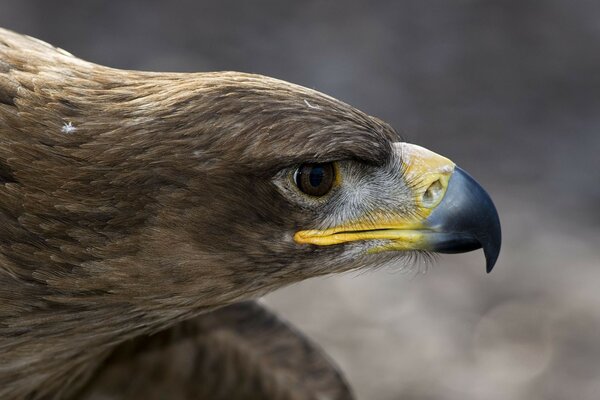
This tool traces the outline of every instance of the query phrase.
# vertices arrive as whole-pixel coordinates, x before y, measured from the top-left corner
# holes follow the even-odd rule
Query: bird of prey
[[[317,346],[259,304],[251,301],[273,290],[310,277],[395,263],[416,252],[461,252],[483,248],[490,271],[500,250],[500,225],[494,205],[483,189],[465,172],[447,158],[402,140],[389,125],[327,95],[276,79],[237,72],[193,73],[160,73],[119,70],[93,64],[31,37],[0,29],[0,399],[349,399],[353,397],[341,375]]]

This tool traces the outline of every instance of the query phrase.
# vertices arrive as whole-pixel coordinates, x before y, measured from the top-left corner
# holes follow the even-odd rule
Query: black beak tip
[[[486,271],[488,274],[492,271],[495,264],[495,261],[492,261],[492,259],[488,259],[490,258],[486,259]]]
[[[497,250],[495,254],[490,254],[492,253],[484,251],[486,258],[486,272],[489,273],[492,271],[496,263],[498,256],[498,252]]]
[[[501,248],[502,237],[500,220],[495,206],[487,192],[481,187],[480,188],[479,200],[483,205],[483,209],[488,211],[480,215],[480,223],[478,239],[483,249],[486,260],[486,269],[487,273],[490,273],[494,267],[498,259]]]
[[[500,252],[501,246],[501,228],[497,213],[494,213],[495,217],[493,221],[491,221],[490,227],[488,231],[489,235],[481,244],[483,248],[486,261],[486,269],[487,273],[490,273],[494,267],[497,261]]]

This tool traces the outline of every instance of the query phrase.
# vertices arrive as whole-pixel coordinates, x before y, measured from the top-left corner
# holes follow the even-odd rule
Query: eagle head
[[[72,298],[120,304],[161,313],[166,303],[179,310],[195,310],[258,296],[276,288],[309,277],[394,262],[413,252],[463,252],[483,247],[490,272],[500,250],[500,226],[496,210],[488,195],[471,177],[450,160],[414,144],[405,143],[389,125],[325,94],[261,75],[226,72],[185,74],[121,71],[86,62],[48,44],[6,31],[0,31],[0,139],[0,202],[3,225],[1,252],[8,275],[27,281],[22,290],[42,298]]]
[[[161,233],[150,247],[161,253],[151,257],[167,264],[185,266],[181,274],[191,280],[204,280],[208,270],[216,271],[231,288],[243,288],[243,293],[260,293],[313,276],[392,263],[406,263],[406,256],[419,252],[455,253],[484,248],[488,273],[495,264],[500,248],[500,226],[496,209],[486,192],[464,171],[448,159],[414,144],[405,143],[389,125],[329,96],[292,84],[263,76],[235,73],[202,74],[190,89],[177,90],[177,95],[186,99],[174,104],[168,92],[161,94],[168,128],[156,133],[154,140],[162,146],[172,135],[177,148],[153,162],[168,159],[181,168],[169,174],[181,183],[162,192],[161,204],[165,205],[154,217],[154,229]],[[143,131],[157,131],[151,126],[142,126]]]
[[[0,376],[0,396],[37,391],[39,398],[66,385],[123,340],[156,331],[198,314],[234,302],[263,295],[271,290],[314,276],[407,261],[404,256],[418,252],[460,252],[483,248],[489,272],[497,260],[501,238],[498,216],[490,197],[469,175],[445,157],[403,141],[389,125],[331,97],[309,89],[265,76],[228,72],[204,73],[159,73],[117,70],[86,62],[38,40],[0,29],[0,306],[0,354],[5,372]]]

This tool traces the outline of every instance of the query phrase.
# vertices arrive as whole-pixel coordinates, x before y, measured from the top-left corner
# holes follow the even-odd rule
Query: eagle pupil
[[[332,163],[317,163],[313,164],[304,164],[300,166],[294,175],[295,182],[299,189],[306,194],[318,197],[325,195],[331,190],[335,179],[334,178],[335,171]]]
[[[321,182],[323,181],[324,175],[324,171],[323,167],[319,165],[312,168],[309,175],[309,181],[312,187],[318,187]]]

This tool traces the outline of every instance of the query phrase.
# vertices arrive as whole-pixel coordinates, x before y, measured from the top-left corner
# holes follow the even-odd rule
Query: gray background
[[[498,206],[504,229],[504,248],[495,271],[486,276],[481,252],[440,257],[434,265],[392,269],[308,281],[272,294],[265,300],[320,343],[344,369],[361,399],[600,399],[600,50],[600,1],[519,0],[503,1],[433,0],[349,2],[334,1],[180,1],[5,1],[0,2],[0,25],[41,38],[86,59],[115,67],[150,70],[191,71],[235,70],[265,74],[318,89],[388,121],[408,139],[450,157],[476,177],[488,189]]]

